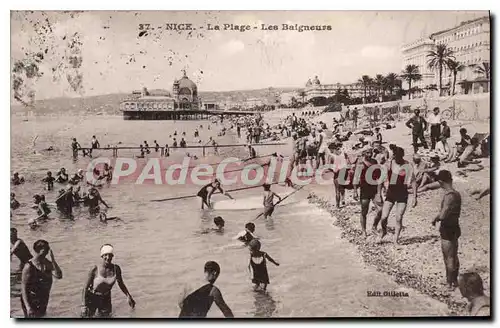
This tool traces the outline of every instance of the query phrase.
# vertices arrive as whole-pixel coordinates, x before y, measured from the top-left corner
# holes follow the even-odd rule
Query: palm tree
[[[411,85],[412,81],[418,81],[422,79],[422,75],[419,72],[419,68],[417,65],[409,64],[411,65],[407,65],[401,75],[401,77],[407,81],[408,83],[408,91],[409,99],[411,99],[412,89]]]
[[[486,62],[482,62],[481,64],[477,64],[471,65],[474,69],[474,73],[484,76],[485,78],[489,80],[491,71],[490,63]]]
[[[451,59],[447,61],[447,66],[451,71],[453,75],[452,92],[451,96],[455,94],[455,90],[457,73],[463,71],[465,68],[466,67],[459,62]]]
[[[380,94],[383,89],[385,81],[384,80],[384,76],[380,74],[378,74],[375,76],[374,83],[376,89],[377,95],[378,96],[380,96]]]
[[[393,93],[393,91],[397,84],[398,75],[395,73],[390,73],[385,76],[387,88],[391,96]]]
[[[366,92],[368,87],[369,89],[370,84],[372,79],[367,75],[363,75],[358,81],[359,83],[363,85],[364,93],[364,98],[366,102]]]
[[[439,95],[442,96],[442,78],[443,68],[447,67],[447,62],[450,60],[455,60],[455,57],[453,55],[453,51],[449,48],[448,48],[446,44],[438,44],[435,51],[429,51],[427,55],[428,59],[427,64],[429,68],[434,70],[436,69],[438,70],[439,86]]]

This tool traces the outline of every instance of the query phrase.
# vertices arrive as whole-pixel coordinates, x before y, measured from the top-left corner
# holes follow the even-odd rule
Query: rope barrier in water
[[[185,199],[189,198],[198,197],[197,195],[184,195],[186,196],[181,196],[169,198],[162,199],[150,200],[152,202],[161,202],[175,200]],[[239,191],[256,188],[262,187],[262,185],[255,185],[257,186],[253,186],[238,188],[230,190],[225,191],[227,192],[234,192]],[[272,182],[274,183],[270,183],[270,185],[278,184],[281,182]],[[217,191],[213,193],[216,194],[220,194],[220,191]]]

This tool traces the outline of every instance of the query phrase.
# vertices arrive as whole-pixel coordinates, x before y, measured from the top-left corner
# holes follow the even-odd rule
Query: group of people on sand
[[[354,200],[359,202],[361,235],[367,238],[367,216],[371,204],[375,214],[371,230],[377,243],[383,243],[388,231],[388,220],[390,213],[394,211],[396,222],[394,243],[399,244],[403,223],[403,219],[409,200],[412,207],[417,206],[418,194],[430,190],[441,188],[445,191],[438,214],[430,223],[440,223],[441,244],[445,267],[447,286],[451,291],[459,285],[458,239],[461,235],[459,220],[462,203],[460,193],[453,188],[453,179],[450,171],[443,169],[442,164],[451,161],[447,156],[440,156],[436,153],[429,156],[421,155],[418,151],[418,147],[428,148],[423,134],[430,126],[432,151],[441,143],[441,149],[450,148],[447,140],[451,137],[450,128],[439,116],[439,108],[435,108],[428,118],[429,123],[421,117],[419,109],[414,111],[414,115],[405,123],[412,131],[412,144],[414,148],[413,163],[405,160],[405,150],[394,143],[385,147],[380,127],[342,134],[339,129],[348,115],[342,116],[341,121],[334,119],[332,131],[328,131],[322,122],[307,121],[299,119],[293,114],[284,120],[292,127],[293,151],[290,172],[297,165],[307,165],[311,168],[319,168],[321,164],[329,164],[328,170],[333,174],[333,183],[335,191],[335,205],[339,210],[346,205],[345,198],[345,189],[352,190]],[[455,151],[449,151],[458,162],[459,168],[472,164],[480,165],[472,157],[485,157],[489,155],[489,136],[481,140],[470,138],[463,127],[460,131],[461,140],[456,144]],[[490,192],[488,188],[474,192],[479,200]],[[464,273],[463,279],[473,279],[478,282],[478,274]],[[364,134],[357,140],[349,140],[359,134]],[[327,139],[325,132],[332,136]],[[470,168],[468,172],[476,170]],[[381,230],[379,234],[379,223]]]

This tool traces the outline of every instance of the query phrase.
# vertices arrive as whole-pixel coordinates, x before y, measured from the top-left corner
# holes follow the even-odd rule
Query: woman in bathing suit
[[[220,274],[220,267],[218,263],[213,261],[209,261],[205,263],[204,269],[206,284],[189,294],[187,288],[185,288],[179,304],[181,311],[179,315],[180,318],[205,318],[214,301],[226,318],[227,317],[234,317],[234,316],[231,310],[225,302],[219,289],[214,284]]]
[[[396,220],[395,243],[399,243],[399,236],[402,229],[402,222],[408,201],[408,185],[411,184],[413,191],[413,207],[417,206],[417,188],[415,176],[411,164],[404,159],[404,150],[399,147],[395,147],[393,153],[393,158],[389,163],[388,175],[389,183],[387,190],[385,201],[383,205],[381,221],[382,231],[380,241],[384,238],[387,233],[388,218],[393,207],[395,206],[396,210]]]
[[[112,288],[116,281],[122,291],[127,297],[128,303],[131,308],[135,308],[135,302],[124,283],[120,266],[112,263],[113,255],[113,246],[106,244],[101,247],[101,253],[102,263],[93,267],[89,273],[87,281],[83,290],[83,294],[82,317],[92,318],[97,311],[100,317],[109,317],[112,311],[111,294]]]
[[[261,243],[256,239],[252,239],[248,245],[250,249],[250,260],[249,267],[253,273],[252,283],[254,283],[254,290],[257,290],[262,284],[262,290],[265,291],[269,283],[269,279],[266,262],[266,259],[277,266],[280,264],[270,257],[267,253],[260,251]]]
[[[197,196],[201,198],[202,202],[201,205],[201,209],[204,209],[205,204],[209,209],[211,206],[211,197],[215,190],[219,190],[221,194],[223,194],[231,198],[231,197],[228,193],[223,190],[218,179],[215,179],[213,182],[202,187],[197,194]]]
[[[46,315],[47,306],[49,301],[53,278],[62,279],[62,272],[57,263],[51,250],[48,242],[44,240],[38,240],[33,244],[33,249],[35,253],[34,257],[27,262],[23,268],[21,282],[21,303],[22,309],[26,318],[40,318]],[[45,257],[49,255],[51,259],[50,261]]]

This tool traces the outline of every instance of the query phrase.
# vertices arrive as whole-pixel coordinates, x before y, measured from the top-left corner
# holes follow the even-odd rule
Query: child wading
[[[277,197],[280,202],[283,199],[278,195],[269,189],[272,187],[268,184],[264,184],[263,186],[264,190],[263,201],[264,210],[263,214],[265,219],[266,219],[271,216],[274,210],[274,205],[275,207],[274,200],[275,195]]]
[[[266,258],[268,260],[277,266],[280,265],[266,253],[261,251],[260,252],[261,244],[257,239],[252,239],[248,245],[250,249],[250,260],[249,267],[253,274],[252,283],[254,283],[254,290],[257,290],[262,284],[262,290],[265,291],[269,283],[269,279],[266,262]]]

